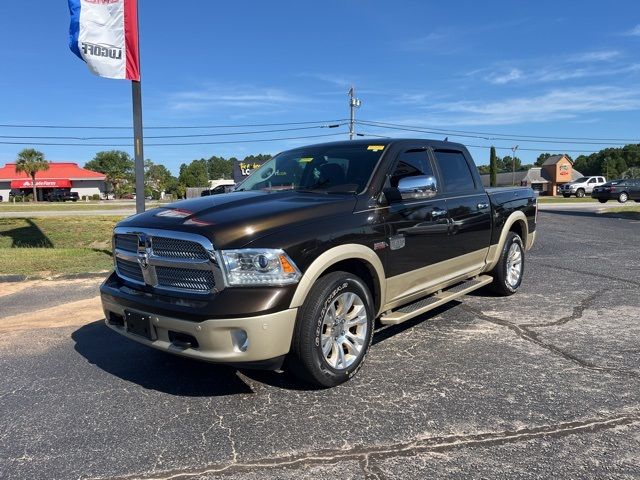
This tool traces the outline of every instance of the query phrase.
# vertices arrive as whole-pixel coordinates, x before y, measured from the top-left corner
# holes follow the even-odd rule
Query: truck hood
[[[256,239],[283,229],[292,228],[328,217],[342,215],[353,212],[357,198],[351,194],[328,194],[287,190],[270,192],[258,191],[235,192],[180,201],[165,207],[157,208],[129,217],[117,225],[123,227],[150,228],[172,230],[199,234],[209,238],[217,249],[239,248]]]

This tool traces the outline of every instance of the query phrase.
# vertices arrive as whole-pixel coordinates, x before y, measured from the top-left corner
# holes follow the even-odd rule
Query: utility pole
[[[515,156],[516,152],[519,147],[519,145],[517,145],[511,148],[511,149],[513,153],[512,156],[512,185],[515,186]]]
[[[352,85],[348,93],[349,97],[350,116],[349,129],[349,139],[353,141],[355,134],[355,109],[360,107],[361,103],[360,99],[355,98],[355,91]]]

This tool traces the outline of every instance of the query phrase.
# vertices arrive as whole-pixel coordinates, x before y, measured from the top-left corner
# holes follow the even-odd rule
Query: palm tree
[[[37,193],[35,175],[40,171],[45,171],[49,169],[49,163],[44,159],[44,155],[43,153],[32,148],[28,148],[19,152],[16,162],[16,173],[25,173],[31,177],[33,192],[33,198],[37,203]]]

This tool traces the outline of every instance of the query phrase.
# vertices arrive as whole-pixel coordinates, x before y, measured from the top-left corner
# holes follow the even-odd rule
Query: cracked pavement
[[[281,373],[236,370],[173,357],[125,340],[103,326],[100,315],[81,302],[91,302],[97,280],[66,284],[64,292],[52,300],[54,287],[46,283],[4,295],[0,283],[0,478],[156,478],[160,479],[371,478],[638,478],[640,474],[640,250],[640,223],[579,212],[541,212],[537,245],[528,253],[524,284],[515,296],[497,299],[483,290],[414,320],[378,331],[365,366],[351,382],[332,390],[314,390]],[[64,303],[84,306],[82,319],[64,313]],[[47,319],[43,310],[52,301],[58,320]],[[25,326],[16,328],[16,313],[24,312]]]

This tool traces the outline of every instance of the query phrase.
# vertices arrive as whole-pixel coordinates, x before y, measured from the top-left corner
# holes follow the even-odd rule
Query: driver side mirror
[[[419,176],[415,176],[405,177],[399,180],[397,189],[402,200],[427,199],[435,197],[438,191],[436,178],[431,175],[421,175]]]

